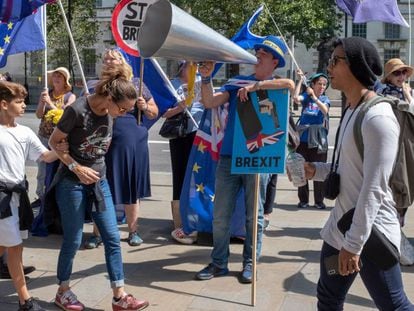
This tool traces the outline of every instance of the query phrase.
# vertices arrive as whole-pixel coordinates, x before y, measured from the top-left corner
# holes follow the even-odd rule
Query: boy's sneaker
[[[31,297],[27,300],[24,301],[26,302],[22,305],[19,301],[19,311],[46,311],[46,309],[43,309],[33,297]]]
[[[80,302],[77,300],[77,296],[69,289],[63,293],[57,293],[55,298],[55,302],[54,303],[63,310],[68,311],[80,311],[84,310],[85,306]]]
[[[104,243],[103,242],[101,237],[99,236],[92,235],[85,241],[84,246],[85,249],[91,249],[98,248],[100,244]]]
[[[130,294],[125,294],[119,301],[115,301],[115,299],[112,300],[112,310],[115,311],[120,311],[124,310],[132,311],[136,311],[145,309],[149,304],[149,302],[145,300],[139,300],[134,297]]]
[[[140,237],[136,231],[134,232],[130,232],[128,237],[127,240],[128,244],[131,246],[138,246],[142,244],[143,242],[142,238]]]

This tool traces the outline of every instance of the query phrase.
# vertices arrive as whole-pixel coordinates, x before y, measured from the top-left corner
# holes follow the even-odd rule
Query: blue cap
[[[254,49],[257,50],[261,48],[269,52],[276,58],[279,60],[278,67],[280,68],[285,66],[285,61],[284,56],[287,52],[287,48],[284,42],[279,38],[275,36],[271,35],[270,35],[266,37],[265,38],[261,44],[258,44],[254,45]]]

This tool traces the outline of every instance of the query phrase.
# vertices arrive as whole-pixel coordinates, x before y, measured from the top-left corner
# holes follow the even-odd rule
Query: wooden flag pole
[[[140,74],[139,78],[140,80],[138,94],[139,97],[142,97],[143,91],[143,87],[144,83],[143,78],[144,80],[144,59],[141,54],[140,59]],[[141,117],[142,113],[140,109],[138,109],[138,115],[137,119],[138,125],[141,125]]]
[[[259,193],[259,189],[260,183],[259,174],[255,174],[255,182],[254,203],[253,218],[252,241],[252,275],[251,298],[251,305],[254,306],[256,305],[256,281],[257,269],[256,265],[257,259],[256,261],[257,255],[257,244],[258,228],[257,223],[258,225],[258,215]]]
[[[69,36],[72,47],[73,47],[77,63],[79,68],[83,86],[84,88],[84,92],[87,93],[88,91],[87,85],[86,81],[81,62],[79,56],[74,39],[64,10],[61,0],[58,0],[57,2],[60,8],[61,13]]]

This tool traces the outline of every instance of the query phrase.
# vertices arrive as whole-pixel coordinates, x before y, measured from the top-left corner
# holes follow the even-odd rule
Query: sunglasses
[[[402,70],[399,70],[392,72],[392,75],[396,77],[398,77],[402,75],[406,75],[408,72],[408,70],[406,69]]]
[[[127,109],[120,106],[119,105],[117,102],[113,102],[118,108],[119,113],[122,114],[126,113],[127,111]]]
[[[332,57],[331,57],[328,62],[328,65],[332,66],[330,67],[335,67],[339,60],[346,60],[346,57],[343,57],[336,55]]]

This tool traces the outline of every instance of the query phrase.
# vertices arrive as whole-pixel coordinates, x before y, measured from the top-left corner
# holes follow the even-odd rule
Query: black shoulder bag
[[[188,123],[188,118],[185,112],[181,112],[165,120],[159,131],[159,135],[165,138],[169,139],[173,139],[186,136],[186,132]]]

